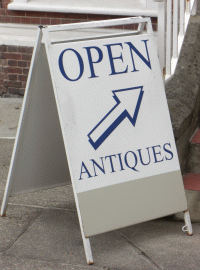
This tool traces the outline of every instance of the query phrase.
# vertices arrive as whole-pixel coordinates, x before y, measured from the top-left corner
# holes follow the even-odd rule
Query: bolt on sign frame
[[[22,109],[1,210],[1,216],[5,215],[9,197],[17,194],[65,185],[71,179],[86,256],[87,264],[93,264],[93,259],[89,240],[90,236],[146,221],[183,211],[185,220],[184,230],[191,236],[192,230],[178,159],[164,88],[163,80],[153,36],[150,18],[127,18],[122,19],[43,27],[39,27],[37,40],[34,50]],[[132,24],[137,25],[137,30],[127,30],[113,29],[114,26],[122,26]]]

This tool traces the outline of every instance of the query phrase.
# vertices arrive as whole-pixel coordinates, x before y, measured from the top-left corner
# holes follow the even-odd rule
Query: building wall
[[[0,95],[8,94],[8,93],[12,95],[15,94],[20,95],[24,95],[29,68],[32,55],[33,47],[13,46],[1,45],[3,46],[0,46],[0,81]]]
[[[0,96],[23,95],[25,90],[26,82],[30,64],[33,48],[21,46],[17,46],[1,45],[0,48]],[[7,6],[10,2],[10,0],[0,0],[0,23],[26,24],[45,25],[66,24],[71,23],[75,23],[88,21],[101,20],[121,18],[121,16],[102,15],[90,14],[61,13],[44,12],[22,11],[18,11],[8,10]],[[154,31],[157,31],[157,18],[152,18],[152,23]],[[126,26],[126,28],[130,28],[130,26]]]

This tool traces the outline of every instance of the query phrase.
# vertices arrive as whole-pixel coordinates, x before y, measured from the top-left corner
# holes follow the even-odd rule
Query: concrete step
[[[200,129],[198,128],[193,135],[190,141],[190,145],[188,157],[187,159],[186,172],[200,173]]]

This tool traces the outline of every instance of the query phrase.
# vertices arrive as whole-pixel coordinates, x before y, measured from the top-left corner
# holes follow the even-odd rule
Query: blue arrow
[[[116,103],[116,104],[103,118],[91,131],[88,135],[90,144],[92,145],[95,150],[104,142],[120,123],[127,117],[130,121],[133,126],[135,126],[138,114],[142,99],[144,91],[142,90],[144,86],[138,86],[140,87],[136,87],[119,90],[112,91],[113,93],[113,98],[115,99]]]

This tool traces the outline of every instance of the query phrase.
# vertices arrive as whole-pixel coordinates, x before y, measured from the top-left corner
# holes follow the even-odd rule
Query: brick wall
[[[32,55],[33,48],[29,47],[17,46],[11,46],[4,45],[0,46],[0,96],[4,96],[6,94],[24,95],[24,92],[26,84],[31,59]]]
[[[0,96],[13,95],[11,94],[23,95],[25,88],[33,48],[28,47],[12,46],[8,46],[4,45],[0,47]],[[8,10],[7,6],[10,2],[10,0],[0,0],[0,23],[32,24],[43,25],[47,25],[64,24],[98,20],[102,20],[120,18],[121,16],[100,15],[90,14],[84,14],[62,13],[43,12],[23,11],[16,11]],[[157,18],[152,18],[152,24],[155,31],[157,30]],[[130,28],[130,25],[125,27]]]

